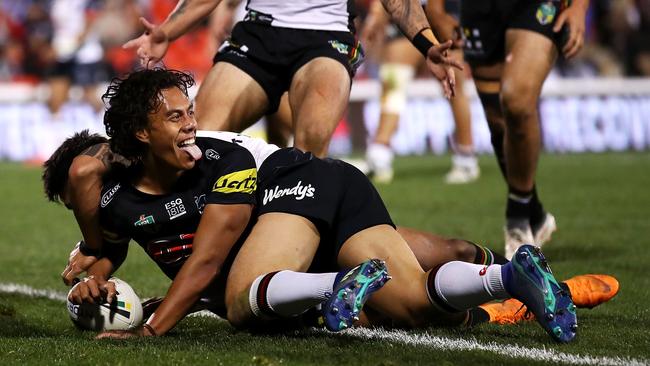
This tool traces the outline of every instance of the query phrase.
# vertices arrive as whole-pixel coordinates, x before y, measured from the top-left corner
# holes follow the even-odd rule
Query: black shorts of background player
[[[235,26],[231,38],[215,57],[215,64],[201,85],[196,98],[198,121],[202,130],[241,131],[258,120],[265,114],[275,112],[282,95],[287,90],[293,124],[294,146],[321,156],[326,156],[330,139],[347,106],[353,74],[364,53],[354,37],[350,18],[354,15],[346,0],[319,3],[307,2],[295,2],[290,6],[253,1],[247,3],[248,13],[245,20]],[[437,78],[443,81],[444,94],[451,95],[454,87],[452,66],[461,67],[459,63],[447,56],[446,51],[451,44],[437,45],[418,0],[382,0],[387,9],[405,34],[428,58],[428,66]],[[160,27],[141,19],[146,29],[145,35],[126,43],[126,47],[135,48],[144,66],[155,64],[164,56],[169,43],[187,31],[217,6],[220,0],[181,2]]]
[[[566,59],[572,57],[582,48],[588,0],[573,0],[569,6],[567,0],[463,0],[461,4],[461,24],[465,39],[465,58],[471,67],[478,93],[481,99],[489,125],[493,147],[500,167],[508,186],[505,233],[505,247],[506,257],[510,258],[519,245],[526,243],[541,245],[548,240],[556,229],[555,218],[544,210],[538,196],[535,179],[541,144],[538,104],[543,83],[550,71],[560,51]]]

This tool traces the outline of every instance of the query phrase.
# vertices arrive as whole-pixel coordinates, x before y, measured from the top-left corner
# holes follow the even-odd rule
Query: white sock
[[[495,264],[487,266],[457,261],[452,261],[441,266],[438,270],[434,280],[435,292],[439,299],[458,311],[466,310],[496,299],[505,299],[510,298],[504,287],[501,272],[501,265]]]
[[[290,317],[299,315],[330,297],[333,290],[334,283],[337,273],[312,274],[285,270],[260,276],[252,284],[249,294],[249,302],[252,312],[259,317],[271,317],[275,316]]]

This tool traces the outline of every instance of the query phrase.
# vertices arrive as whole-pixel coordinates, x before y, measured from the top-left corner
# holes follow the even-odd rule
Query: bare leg
[[[273,114],[266,116],[266,125],[267,141],[281,147],[287,147],[291,138],[292,120],[291,111],[288,100],[288,93],[284,93],[281,99],[278,110]]]
[[[464,82],[465,76],[464,71],[454,69],[456,80],[456,96],[449,100],[453,114],[455,128],[453,136],[453,141],[452,148],[453,152],[452,163],[452,169],[445,177],[446,182],[452,184],[462,184],[471,182],[479,178],[480,171],[473,147],[471,123],[470,105],[464,90]],[[452,56],[457,59],[463,59],[463,54],[461,50],[454,50]]]
[[[310,265],[318,247],[320,239],[318,231],[310,221],[300,216],[282,213],[268,213],[261,216],[238,254],[229,273],[226,290],[226,306],[228,310],[228,320],[236,327],[250,326],[263,320],[253,314],[249,301],[250,287],[259,276],[276,271],[289,270],[300,272],[306,271]]]
[[[196,115],[200,130],[222,130],[239,132],[248,127],[262,117],[268,107],[268,98],[260,85],[246,73],[228,62],[218,62],[211,69],[199,89],[196,99]]]
[[[349,100],[350,86],[351,81],[348,73],[344,66],[334,59],[319,57],[312,60],[300,68],[294,76],[289,91],[289,101],[293,118],[295,142],[294,146],[304,151],[309,151],[320,157],[326,156],[330,140],[335,128],[343,116]]]
[[[505,150],[509,186],[521,192],[532,192],[541,144],[539,114],[537,106],[543,83],[551,69],[557,56],[557,52],[554,45],[550,39],[538,33],[525,30],[509,29],[506,34],[506,60],[503,72],[501,97],[506,119]]]
[[[416,68],[423,60],[421,54],[404,38],[399,38],[387,43],[384,47],[382,61],[379,72],[382,85],[382,92],[380,102],[381,109],[379,122],[373,138],[366,151],[366,160],[370,170],[373,174],[373,180],[377,183],[389,183],[393,177],[393,152],[390,147],[390,142],[398,127],[399,119],[407,101],[406,90],[412,79]]]

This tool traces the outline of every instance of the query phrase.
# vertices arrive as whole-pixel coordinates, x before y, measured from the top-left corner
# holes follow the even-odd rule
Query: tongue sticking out
[[[181,149],[187,152],[194,160],[198,160],[202,158],[202,153],[200,149],[197,145],[193,144],[192,145],[188,145],[181,147]]]

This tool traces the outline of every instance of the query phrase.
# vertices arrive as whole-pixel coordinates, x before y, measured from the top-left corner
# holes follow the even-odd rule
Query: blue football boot
[[[342,271],[338,274],[334,285],[333,292],[329,299],[324,302],[321,309],[325,326],[331,331],[339,331],[351,327],[354,321],[359,320],[359,314],[363,306],[372,293],[380,289],[385,283],[391,279],[386,269],[385,262],[377,259],[371,259],[349,270]]]
[[[554,277],[541,251],[538,247],[526,244],[519,247],[512,258],[511,262],[502,267],[502,273],[505,287],[510,295],[524,303],[535,316],[537,320],[552,338],[559,342],[569,342],[575,338],[577,330],[576,308],[568,291],[562,288]]]

